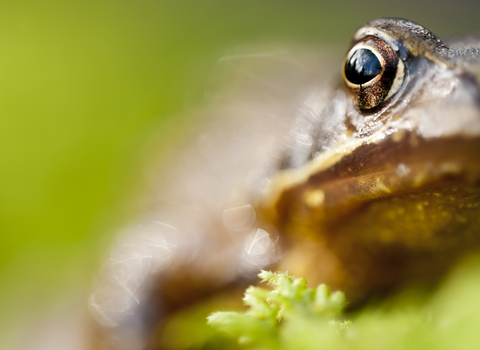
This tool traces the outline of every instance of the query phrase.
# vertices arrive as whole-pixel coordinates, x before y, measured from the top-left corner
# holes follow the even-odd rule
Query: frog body
[[[480,37],[442,41],[422,26],[404,19],[384,18],[367,23],[358,30],[343,65],[344,84],[334,77],[319,83],[318,77],[312,78],[312,70],[296,67],[302,71],[268,85],[274,94],[246,86],[238,100],[221,101],[205,113],[213,115],[205,129],[197,130],[188,145],[159,173],[152,170],[152,202],[156,203],[144,218],[127,230],[112,251],[110,258],[103,267],[90,300],[91,313],[105,328],[103,332],[114,334],[116,348],[142,348],[142,334],[169,313],[217,292],[249,284],[261,268],[276,268],[304,277],[312,284],[324,283],[345,291],[351,300],[359,301],[373,295],[384,294],[413,283],[430,283],[438,280],[466,253],[475,251],[480,245]],[[267,74],[253,80],[263,85],[263,79],[284,70],[266,65]],[[369,72],[358,66],[356,62],[368,62]],[[276,62],[286,62],[285,57],[274,54]],[[308,78],[295,80],[301,74]],[[129,338],[121,337],[128,330]]]
[[[319,134],[305,134],[304,139],[314,140],[308,150],[303,144],[292,142],[290,157],[304,156],[303,166],[284,170],[273,181],[272,190],[262,207],[266,220],[287,231],[292,245],[298,247],[287,252],[282,263],[285,268],[299,265],[300,274],[316,282],[326,282],[359,297],[393,289],[408,283],[437,280],[457,258],[478,245],[480,228],[478,205],[479,199],[480,114],[479,109],[479,48],[452,49],[423,27],[403,19],[379,19],[366,24],[354,35],[354,44],[369,36],[382,37],[393,47],[404,65],[403,84],[393,96],[371,110],[359,109],[346,97],[334,107],[345,111],[339,119],[332,146],[319,148]],[[301,255],[307,262],[295,263]],[[312,118],[306,113],[299,118]],[[306,252],[311,252],[310,258],[306,258]]]

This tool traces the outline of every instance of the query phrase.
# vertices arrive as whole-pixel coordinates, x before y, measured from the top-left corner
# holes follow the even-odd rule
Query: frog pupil
[[[364,84],[371,80],[382,72],[382,67],[380,62],[376,56],[373,52],[367,49],[358,49],[353,53],[347,61],[345,65],[345,76],[351,83],[361,85],[359,84]]]

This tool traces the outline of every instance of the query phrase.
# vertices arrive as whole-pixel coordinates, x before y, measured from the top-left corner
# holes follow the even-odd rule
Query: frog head
[[[409,283],[428,282],[436,280],[462,256],[480,246],[480,94],[480,49],[466,47],[466,41],[444,42],[422,26],[404,19],[382,18],[365,24],[356,33],[342,66],[343,86],[315,90],[298,110],[285,156],[284,169],[275,176],[268,194],[259,201],[263,220],[274,225],[288,237],[282,266],[315,282],[325,282],[349,292],[353,298],[391,290]]]

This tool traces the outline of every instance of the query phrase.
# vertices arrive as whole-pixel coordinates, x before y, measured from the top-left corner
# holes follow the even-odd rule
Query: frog
[[[359,303],[373,296],[386,295],[408,285],[436,283],[465,255],[479,251],[480,242],[480,37],[470,36],[442,40],[420,24],[401,18],[381,18],[366,23],[356,31],[343,62],[337,62],[339,73],[319,79],[313,72],[322,69],[318,61],[302,72],[308,78],[296,83],[297,75],[269,64],[260,66],[266,73],[251,80],[262,87],[233,89],[226,99],[217,99],[213,107],[200,113],[207,116],[205,127],[192,131],[185,146],[179,146],[174,157],[157,171],[154,165],[146,172],[150,177],[149,209],[143,218],[123,230],[100,271],[89,300],[91,314],[100,325],[95,340],[98,348],[139,349],[155,347],[152,334],[168,315],[216,294],[242,288],[251,283],[261,269],[278,269],[306,278],[312,285],[326,283],[336,290],[342,290],[353,303]],[[277,62],[292,61],[281,53],[271,54]],[[236,61],[238,54],[221,58],[229,64]],[[275,93],[264,93],[265,85]]]

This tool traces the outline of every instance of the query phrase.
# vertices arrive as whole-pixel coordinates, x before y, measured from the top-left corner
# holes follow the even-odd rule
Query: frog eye
[[[348,92],[356,106],[363,110],[368,110],[379,106],[397,92],[403,84],[404,78],[404,64],[397,54],[387,42],[375,36],[367,36],[356,43],[347,54],[343,64],[343,77],[347,87]]]

